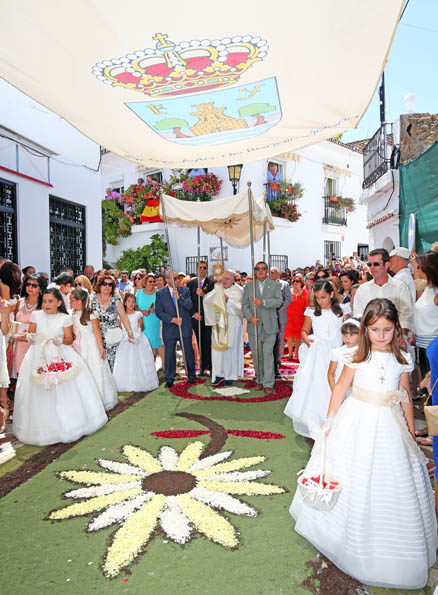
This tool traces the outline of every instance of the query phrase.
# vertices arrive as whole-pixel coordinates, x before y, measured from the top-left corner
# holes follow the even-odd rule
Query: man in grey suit
[[[279,327],[279,329],[274,347],[274,353],[275,377],[281,377],[278,367],[281,365],[281,361],[284,351],[285,330],[287,322],[287,308],[292,300],[291,291],[290,286],[287,281],[280,279],[280,272],[277,267],[271,267],[270,272],[270,279],[280,284],[282,299],[282,305],[278,308],[277,312]]]
[[[274,355],[273,351],[278,331],[277,309],[282,305],[281,287],[279,283],[268,278],[268,267],[266,263],[261,261],[255,266],[255,280],[245,286],[242,307],[242,312],[248,322],[248,335],[256,372],[260,379],[260,383],[256,384],[255,390],[264,390],[266,394],[273,394],[274,378]],[[256,358],[255,326],[258,334],[258,368]],[[255,300],[253,296],[253,283],[255,283]]]

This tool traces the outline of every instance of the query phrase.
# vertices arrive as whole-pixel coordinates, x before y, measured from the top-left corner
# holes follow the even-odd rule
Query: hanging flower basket
[[[279,184],[275,182],[270,182],[269,185],[271,190],[275,190],[276,191],[280,190],[280,184]]]

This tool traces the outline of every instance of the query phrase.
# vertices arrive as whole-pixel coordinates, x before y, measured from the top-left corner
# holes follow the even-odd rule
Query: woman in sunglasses
[[[30,345],[26,339],[26,335],[27,329],[30,323],[30,317],[33,311],[41,309],[43,293],[47,287],[47,281],[41,274],[32,274],[25,277],[23,284],[21,295],[16,307],[15,312],[16,331],[12,337],[13,351],[13,363],[12,376],[15,377],[19,374],[23,359]]]
[[[115,357],[118,345],[122,337],[121,331],[119,341],[114,340],[115,333],[112,329],[119,329],[118,317],[122,320],[128,335],[128,340],[133,341],[133,332],[123,304],[119,295],[115,295],[116,285],[115,279],[109,275],[105,275],[96,285],[94,296],[92,298],[92,303],[94,312],[98,317],[101,330],[104,349],[111,370],[113,370]]]
[[[132,276],[132,285],[126,289],[125,294],[131,293],[135,296],[139,291],[143,289],[143,282],[145,275],[143,272],[139,271],[135,271],[133,275]]]
[[[322,270],[317,271],[315,274],[315,282],[319,280],[325,279],[329,278],[330,274],[327,270],[322,269]]]
[[[295,274],[292,279],[292,283],[291,294],[292,300],[287,309],[287,322],[285,332],[285,337],[287,341],[288,349],[288,359],[291,360],[295,357],[298,358],[298,352],[301,342],[301,333],[304,322],[304,313],[309,304],[309,297],[308,293],[305,289],[305,285],[303,275],[299,274]],[[295,342],[295,350],[292,348]]]
[[[154,357],[160,354],[162,365],[164,365],[164,349],[161,338],[161,322],[158,318],[155,312],[155,306],[157,290],[155,284],[155,274],[149,273],[143,278],[142,285],[142,291],[138,291],[136,297],[136,303],[139,310],[143,315],[144,334],[148,340],[153,351]]]
[[[84,275],[78,275],[74,280],[74,287],[77,289],[86,288],[90,296],[94,293],[94,291],[91,283],[89,279],[89,278]]]

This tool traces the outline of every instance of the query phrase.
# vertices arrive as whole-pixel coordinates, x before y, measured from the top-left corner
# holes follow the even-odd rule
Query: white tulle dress
[[[316,511],[304,503],[297,490],[289,511],[296,521],[295,529],[343,571],[367,585],[401,589],[424,588],[428,578],[428,569],[435,563],[437,544],[437,528],[434,507],[434,498],[426,466],[426,459],[409,433],[399,400],[405,400],[398,390],[401,372],[413,370],[412,360],[407,353],[403,354],[409,365],[401,365],[391,353],[372,353],[371,361],[358,364],[347,364],[355,368],[352,395],[346,398],[335,417],[326,441],[327,455],[326,459],[327,473],[342,485],[340,496],[332,510],[327,512]],[[321,468],[321,439],[315,442],[305,473],[319,473]]]
[[[106,423],[107,418],[98,389],[92,376],[83,360],[71,346],[63,345],[57,347],[46,340],[64,336],[64,327],[72,326],[72,317],[62,313],[48,315],[43,311],[34,311],[31,316],[31,322],[36,324],[37,343],[31,346],[24,357],[18,378],[15,396],[13,422],[13,433],[21,441],[28,444],[47,445],[59,442],[72,442],[84,435],[92,434]],[[80,371],[75,377],[55,385],[47,391],[43,384],[36,384],[31,380],[32,372],[57,356],[62,357],[65,361],[76,362],[80,367]]]
[[[313,334],[309,335],[309,340],[314,340],[309,348],[302,342],[299,349],[299,355],[300,365],[294,379],[293,392],[284,410],[284,414],[292,418],[294,429],[300,435],[310,437],[308,421],[321,425],[326,417],[331,394],[327,376],[332,348],[342,346],[342,339],[341,328],[345,317],[335,315],[331,309],[323,309],[320,316],[315,316],[313,308],[307,308],[304,315],[310,317],[312,321]],[[351,311],[349,304],[339,304],[345,315]]]
[[[118,396],[116,384],[106,359],[102,361],[98,348],[91,321],[98,318],[95,314],[91,314],[90,321],[85,325],[80,323],[81,311],[77,312],[73,311],[72,317],[75,338],[73,344],[73,348],[81,355],[93,377],[100,393],[105,410],[107,411],[115,407],[118,403]]]
[[[155,367],[155,363],[153,353],[149,341],[142,332],[139,324],[142,317],[142,312],[136,311],[128,316],[135,341],[135,343],[128,342],[128,335],[125,329],[123,329],[123,338],[118,347],[115,359],[113,373],[116,383],[119,392],[140,392],[152,390],[158,387],[158,378]]]

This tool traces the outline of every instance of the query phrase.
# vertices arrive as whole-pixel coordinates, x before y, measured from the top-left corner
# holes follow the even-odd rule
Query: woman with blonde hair
[[[90,296],[94,292],[93,287],[88,277],[84,275],[78,275],[74,280],[74,287],[77,288],[82,288],[87,289],[88,292]]]

